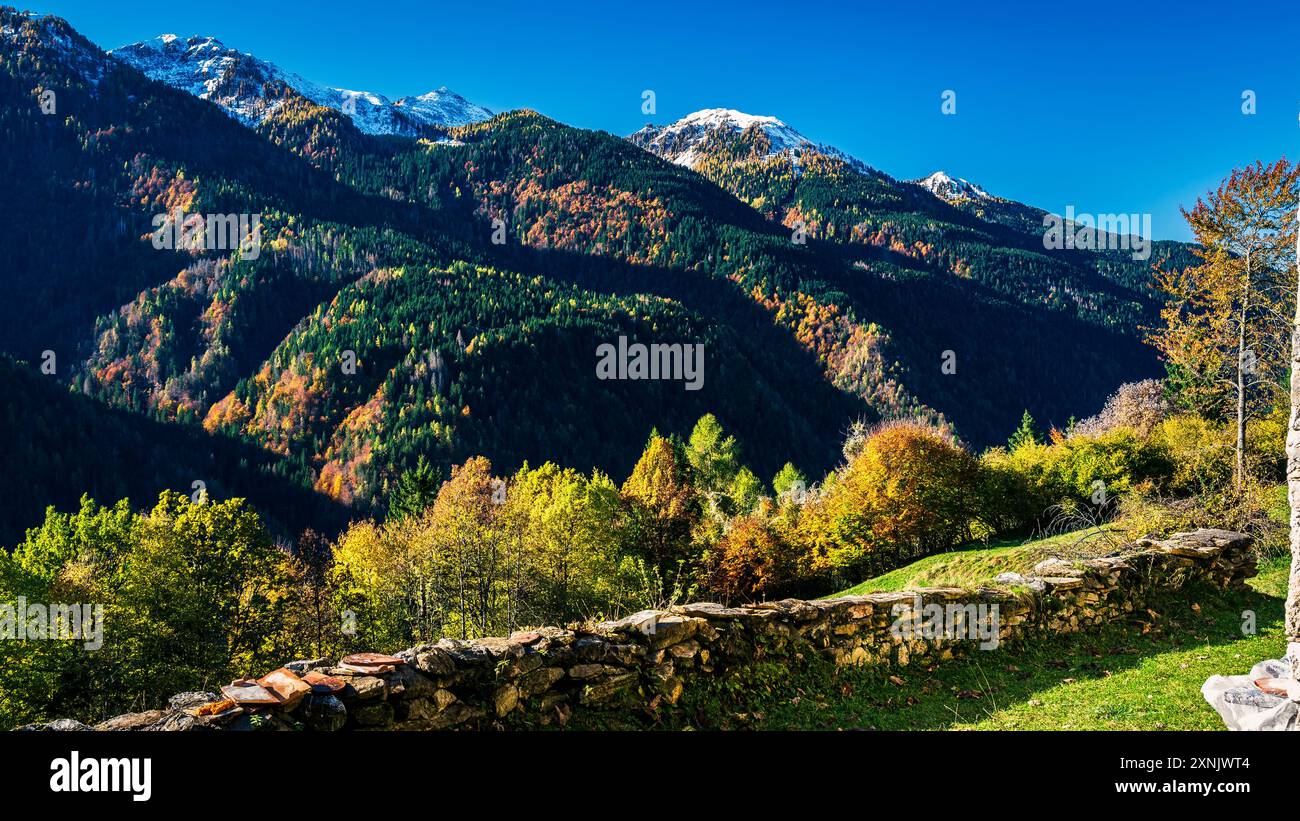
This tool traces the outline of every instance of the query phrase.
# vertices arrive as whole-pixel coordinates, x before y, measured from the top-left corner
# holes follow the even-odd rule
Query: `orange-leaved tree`
[[[1286,372],[1290,350],[1291,300],[1295,294],[1296,273],[1291,254],[1296,236],[1295,206],[1300,169],[1282,158],[1268,167],[1259,162],[1233,171],[1227,179],[1183,213],[1200,247],[1195,252],[1202,263],[1180,270],[1158,270],[1156,282],[1167,298],[1161,314],[1165,325],[1151,333],[1148,340],[1160,350],[1169,366],[1171,381],[1186,403],[1205,414],[1236,417],[1235,483],[1239,492],[1245,480],[1246,426],[1251,413],[1279,399],[1281,378]]]
[[[806,535],[816,530],[820,535],[812,541],[814,570],[850,570],[855,574],[890,569],[909,559],[954,546],[969,537],[978,509],[979,465],[976,459],[946,433],[919,421],[894,421],[881,426],[871,433],[855,458],[828,485],[800,525]]]
[[[737,518],[717,545],[711,549],[708,558],[708,588],[727,602],[752,601],[788,593],[807,575],[807,556],[774,521],[763,515],[751,515]]]

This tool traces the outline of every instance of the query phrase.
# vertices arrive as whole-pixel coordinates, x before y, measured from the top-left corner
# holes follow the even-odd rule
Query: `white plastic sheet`
[[[1203,685],[1201,691],[1208,703],[1216,709],[1230,730],[1300,730],[1300,702],[1263,692],[1255,686],[1254,681],[1263,677],[1289,678],[1291,668],[1289,657],[1278,660],[1267,660],[1255,665],[1247,676],[1212,676]]]

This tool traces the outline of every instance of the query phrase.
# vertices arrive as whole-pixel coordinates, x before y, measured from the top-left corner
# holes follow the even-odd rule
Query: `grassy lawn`
[[[1214,674],[1244,674],[1255,662],[1284,653],[1283,610],[1289,563],[1284,556],[1261,561],[1259,574],[1246,592],[1181,591],[1152,606],[1157,615],[1112,624],[1097,633],[1059,636],[932,666],[884,669],[839,667],[817,658],[764,662],[738,673],[696,683],[687,689],[678,710],[658,716],[654,726],[673,729],[1089,730],[1223,730],[1220,719],[1198,692],[1205,679]],[[980,583],[1006,570],[1023,571],[1055,550],[1078,541],[1075,533],[1047,540],[954,552],[928,558],[860,585],[847,592],[890,591],[913,585]],[[609,728],[644,726],[586,718],[579,726]],[[1254,612],[1255,634],[1243,634],[1244,613]]]
[[[1114,624],[1097,633],[1060,637],[923,668],[881,669],[840,668],[819,660],[762,663],[743,673],[688,688],[680,712],[660,718],[661,728],[789,729],[1134,730],[1223,730],[1219,717],[1199,695],[1200,685],[1212,674],[1242,674],[1257,661],[1282,655],[1285,645],[1282,622],[1287,570],[1284,558],[1265,561],[1249,592],[1180,594],[1155,607],[1160,618]],[[1243,636],[1243,611],[1255,612],[1257,633]]]
[[[1019,540],[1004,540],[933,555],[861,583],[835,595],[852,595],[876,592],[892,592],[926,586],[976,586],[990,583],[995,576],[1003,572],[1027,573],[1038,562],[1054,556],[1098,555],[1114,549],[1115,545],[1106,538],[1106,528],[1076,531],[1027,542]]]
[[[1102,655],[1089,660],[1077,654],[1069,661],[1081,674],[1064,676],[1040,689],[1023,702],[1010,697],[980,713],[964,715],[953,727],[976,729],[1224,729],[1219,718],[1199,694],[1199,687],[1212,674],[1245,674],[1254,663],[1266,658],[1276,658],[1284,653],[1283,607],[1286,591],[1288,562],[1278,557],[1263,564],[1249,594],[1170,604],[1164,621],[1146,636],[1133,636],[1130,664]],[[1255,612],[1257,632],[1252,636],[1243,635],[1243,611]]]

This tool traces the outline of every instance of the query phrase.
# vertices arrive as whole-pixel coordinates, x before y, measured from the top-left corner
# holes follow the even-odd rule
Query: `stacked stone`
[[[676,703],[693,680],[776,657],[798,664],[805,654],[819,654],[839,664],[907,665],[946,661],[984,646],[963,631],[928,636],[918,630],[925,619],[915,605],[940,605],[961,624],[997,609],[997,646],[1032,641],[1036,635],[1094,629],[1107,622],[1147,612],[1155,596],[1193,584],[1225,589],[1242,587],[1256,571],[1251,536],[1225,531],[1204,529],[1159,540],[1145,539],[1114,555],[1088,560],[1047,559],[1027,575],[1003,574],[992,588],[933,588],[806,601],[792,599],[735,607],[701,603],[638,612],[620,620],[568,628],[546,627],[496,638],[461,641],[446,639],[399,652],[390,672],[364,673],[319,660],[292,662],[285,667],[299,676],[314,671],[345,681],[346,687],[334,694],[313,693],[289,709],[267,707],[236,710],[234,715],[203,716],[196,709],[220,698],[214,693],[188,693],[173,697],[168,709],[120,716],[100,724],[96,729],[306,729],[320,731],[379,729],[425,730],[502,727],[521,717],[540,723],[564,723],[575,710],[656,708]],[[31,729],[84,729],[83,725],[61,720]]]

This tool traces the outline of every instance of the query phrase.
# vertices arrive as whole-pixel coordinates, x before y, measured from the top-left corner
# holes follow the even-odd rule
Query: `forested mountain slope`
[[[50,350],[58,367],[38,377],[86,398],[78,413],[119,408],[198,434],[201,427],[270,454],[273,474],[364,512],[382,506],[390,483],[422,455],[445,466],[484,453],[502,470],[545,459],[625,477],[652,428],[680,433],[709,411],[748,445],[745,461],[767,476],[789,460],[816,476],[838,461],[841,435],[852,420],[917,415],[945,421],[976,446],[1003,440],[1024,408],[1055,424],[1093,412],[1116,384],[1155,372],[1155,358],[1135,330],[1156,308],[1139,267],[1113,255],[1047,251],[1012,220],[992,220],[872,169],[832,149],[794,141],[776,151],[763,129],[706,133],[690,169],[610,134],[572,128],[525,110],[443,130],[435,140],[364,133],[351,118],[268,76],[276,102],[247,126],[211,102],[149,78],[85,40],[63,21],[0,10],[0,193],[4,203],[0,350],[36,368]],[[704,344],[702,389],[687,391],[681,381],[605,381],[595,375],[596,348],[623,336],[631,342]],[[152,241],[157,217],[179,210],[187,214],[256,214],[261,223],[258,250],[158,250]],[[45,401],[14,406],[10,413],[51,424],[58,406]],[[948,351],[956,355],[956,373],[940,371]],[[157,471],[148,461],[121,470]],[[808,242],[791,239],[800,222]]]

